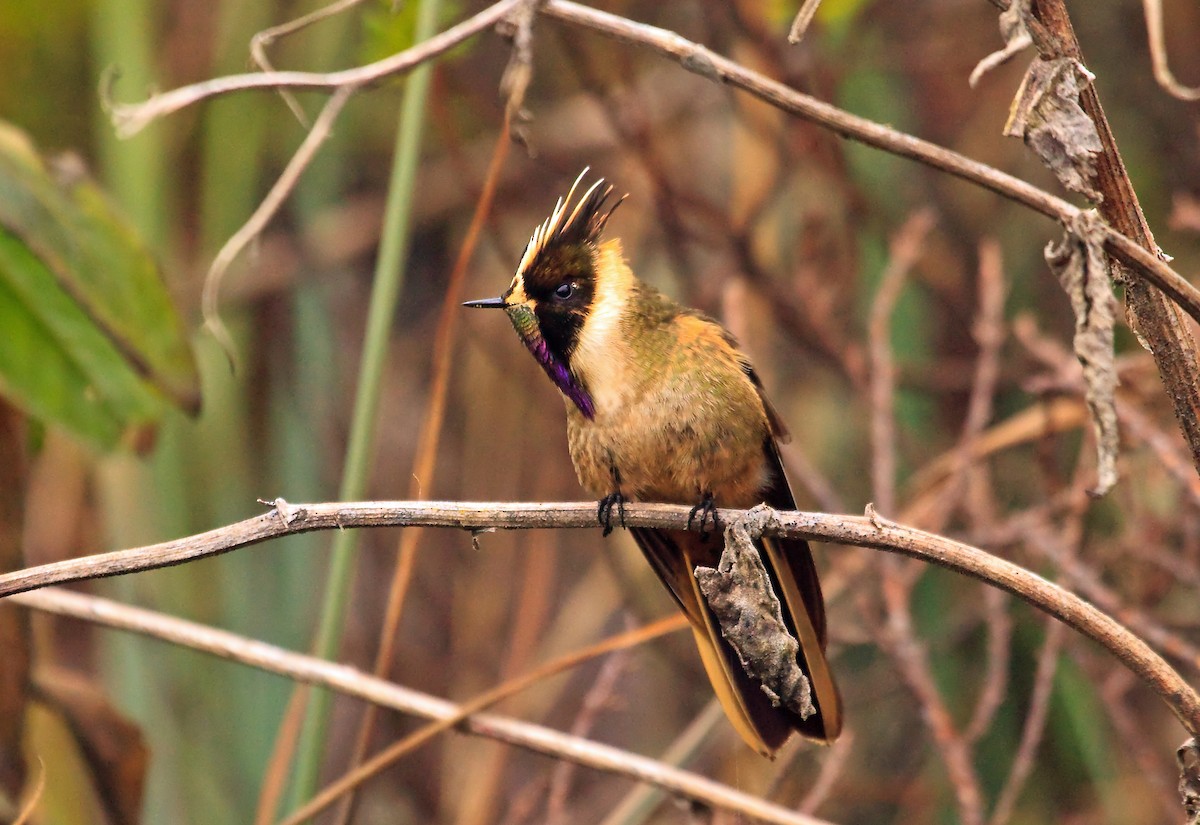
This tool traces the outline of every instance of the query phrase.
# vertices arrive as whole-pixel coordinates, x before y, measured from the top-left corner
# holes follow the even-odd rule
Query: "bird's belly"
[[[599,415],[590,421],[571,410],[568,416],[568,439],[571,456],[581,485],[598,499],[619,489],[624,496],[644,501],[695,504],[710,492],[718,506],[748,507],[761,502],[761,492],[768,482],[764,444],[766,433],[764,423],[752,417],[722,416],[721,422],[698,421],[696,415],[664,414],[634,406],[612,416]]]

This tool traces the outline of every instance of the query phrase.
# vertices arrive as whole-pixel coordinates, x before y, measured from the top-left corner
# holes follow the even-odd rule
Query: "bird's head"
[[[600,270],[599,239],[609,218],[624,198],[607,205],[614,188],[599,178],[575,201],[574,196],[587,171],[586,167],[564,198],[560,198],[550,216],[533,231],[510,286],[500,297],[464,302],[467,307],[504,309],[522,340],[554,383],[590,419],[595,413],[593,400],[582,380],[571,368],[571,359],[604,278]]]

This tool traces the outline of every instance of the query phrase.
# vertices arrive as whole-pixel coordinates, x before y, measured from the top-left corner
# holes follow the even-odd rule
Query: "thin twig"
[[[829,796],[848,763],[856,738],[853,730],[845,729],[837,741],[833,743],[822,763],[816,779],[797,808],[800,812],[813,815]]]
[[[1004,825],[1009,819],[1021,791],[1033,767],[1034,758],[1044,731],[1059,656],[1065,633],[1064,625],[1049,621],[1046,626],[1046,635],[1038,655],[1029,703],[1029,708],[1025,716],[1021,737],[1007,777],[998,797],[989,820],[989,825]]]
[[[1070,203],[1017,178],[939,146],[847,112],[792,89],[717,54],[672,32],[563,0],[547,0],[542,14],[635,45],[643,46],[712,81],[727,83],[762,99],[784,111],[803,118],[846,137],[919,162],[988,189],[1067,225],[1080,211]],[[137,104],[106,104],[120,136],[131,137],[152,121],[209,98],[245,90],[290,88],[323,90],[368,86],[439,56],[461,42],[501,21],[523,0],[501,0],[471,18],[410,49],[366,66],[330,73],[286,72],[252,73],[222,77],[172,90]],[[1106,250],[1170,297],[1200,324],[1200,292],[1162,260],[1113,228],[1103,227]]]
[[[277,39],[290,35],[361,4],[366,0],[336,0],[328,5],[317,9],[296,19],[260,31],[252,36],[249,47],[253,62],[261,69],[268,72],[275,71],[266,53],[266,47],[272,45]],[[288,89],[280,89],[280,95],[299,122],[305,129],[309,128],[309,118],[293,94]]]
[[[889,260],[880,279],[880,284],[871,308],[868,331],[871,362],[870,392],[872,416],[872,472],[874,504],[878,511],[889,516],[896,514],[896,446],[894,398],[895,370],[891,342],[891,318],[908,274],[922,253],[925,239],[937,220],[932,209],[924,208],[913,213],[891,239]]]
[[[1128,754],[1137,768],[1156,792],[1155,796],[1164,815],[1164,822],[1175,821],[1179,813],[1179,792],[1174,781],[1170,781],[1170,768],[1165,765],[1160,743],[1149,741],[1154,735],[1134,714],[1126,702],[1128,691],[1136,681],[1126,670],[1109,668],[1106,675],[1102,676],[1103,666],[1095,657],[1083,656],[1084,652],[1077,645],[1071,651],[1074,658],[1084,666],[1084,672],[1099,684],[1099,694],[1106,707],[1109,719],[1118,735],[1124,740]]]
[[[1149,47],[1155,79],[1169,94],[1181,100],[1188,101],[1200,101],[1200,87],[1187,87],[1178,81],[1169,67],[1165,36],[1164,18],[1161,0],[1143,0],[1143,7],[1148,33]]]
[[[348,87],[361,88],[409,71],[421,64],[439,56],[465,40],[493,26],[525,0],[500,0],[471,18],[409,49],[367,65],[330,73],[319,73],[290,71],[250,73],[221,77],[181,87],[152,97],[140,104],[107,103],[109,113],[119,136],[126,138],[133,136],[153,121],[210,98],[245,90],[294,89],[335,90]]]
[[[976,743],[987,731],[1004,701],[1008,685],[1012,632],[1013,622],[1007,611],[1008,600],[1003,593],[992,588],[985,588],[983,594],[987,632],[986,649],[986,665],[982,675],[979,697],[971,717],[963,729],[963,735],[968,743]]]
[[[886,616],[879,637],[886,652],[892,657],[900,674],[922,708],[921,718],[928,728],[953,785],[961,819],[968,825],[981,825],[983,817],[983,797],[972,763],[969,742],[957,731],[943,697],[933,677],[926,649],[916,636],[909,605],[913,575],[907,575],[894,557],[879,557],[880,585]],[[868,333],[871,360],[870,403],[872,422],[872,488],[876,508],[886,514],[896,514],[896,492],[895,369],[891,336],[891,319],[907,274],[923,250],[924,240],[934,223],[934,213],[927,209],[915,212],[891,240],[889,260],[871,308]]]
[[[458,722],[462,706],[369,675],[350,667],[289,651],[270,644],[156,612],[55,588],[13,598],[23,606],[135,632],[209,653],[310,684],[318,684],[341,693],[419,717],[443,721],[455,718],[461,731],[504,742],[637,781],[652,783],[675,795],[722,810],[729,810],[756,821],[786,825],[831,825],[822,820],[801,815],[706,778],[620,749],[575,737],[551,729],[493,714],[474,714]]]
[[[331,134],[332,127],[344,105],[357,90],[355,86],[346,86],[339,89],[327,102],[312,127],[276,182],[244,225],[227,240],[213,260],[205,279],[201,299],[201,306],[206,326],[220,344],[231,361],[234,361],[234,344],[219,314],[218,302],[221,283],[226,272],[233,261],[252,240],[259,235],[292,191],[320,147]]]
[[[918,523],[935,531],[941,530],[945,522],[961,504],[967,487],[963,482],[975,456],[978,440],[992,416],[994,398],[1000,370],[1000,352],[1005,339],[1004,310],[1005,289],[1000,245],[990,237],[979,244],[978,291],[979,304],[972,332],[979,347],[969,400],[953,468],[940,486],[944,494],[929,499],[932,513]],[[906,513],[905,518],[911,520],[915,516]]]
[[[973,766],[970,744],[967,739],[956,727],[947,705],[933,677],[926,647],[918,639],[912,626],[909,602],[911,591],[898,570],[884,568],[881,587],[888,618],[882,640],[885,648],[895,662],[902,677],[921,707],[921,718],[928,730],[945,766],[947,775],[953,786],[961,820],[972,825],[983,823],[983,797],[978,776]]]
[[[995,803],[988,825],[1005,825],[1033,768],[1035,756],[1045,729],[1058,661],[1065,638],[1063,625],[1048,622],[1044,640],[1038,656],[1029,708],[1025,718],[1020,742],[1011,764],[1008,775]],[[1055,532],[1046,529],[1045,524],[1031,523],[1025,534],[1027,541],[1041,545],[1054,544],[1058,561],[1075,560],[1083,534],[1083,520],[1089,500],[1085,493],[1085,473],[1081,462],[1076,472],[1075,482],[1070,488],[1070,507],[1065,515],[1063,527]]]
[[[789,29],[787,37],[788,42],[794,45],[801,42],[817,12],[820,4],[820,0],[803,0],[799,9]]]

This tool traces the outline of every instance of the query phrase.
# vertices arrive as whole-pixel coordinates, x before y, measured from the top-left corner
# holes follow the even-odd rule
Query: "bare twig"
[[[1000,592],[991,588],[984,588],[984,602],[987,634],[986,665],[981,682],[980,694],[971,717],[963,729],[963,735],[967,742],[974,744],[986,733],[1005,698],[1008,684],[1012,627],[1012,621],[1007,611],[1008,599]]]
[[[908,273],[922,254],[925,239],[937,220],[932,210],[926,208],[914,212],[891,239],[889,260],[881,277],[880,285],[871,308],[868,331],[871,361],[871,392],[873,458],[872,467],[874,502],[876,508],[885,515],[892,516],[896,513],[896,469],[894,407],[895,370],[890,339],[891,317]]]
[[[1004,311],[1005,289],[1000,245],[993,239],[985,239],[979,245],[978,291],[979,305],[972,331],[979,348],[969,400],[953,468],[940,486],[944,492],[935,498],[929,497],[932,514],[927,521],[917,522],[933,530],[940,530],[945,521],[961,503],[967,486],[963,481],[975,457],[976,445],[992,415],[994,397],[1000,370],[1000,352],[1005,338]],[[912,519],[906,512],[905,519]]]
[[[471,18],[407,50],[367,65],[330,73],[318,73],[291,71],[252,73],[226,76],[182,87],[154,96],[143,102],[134,104],[108,103],[109,114],[120,137],[131,137],[153,121],[210,98],[240,91],[259,89],[298,89],[333,90],[368,86],[386,78],[407,72],[419,65],[439,56],[465,40],[493,26],[526,0],[500,0]]]
[[[960,818],[969,825],[979,825],[983,818],[983,800],[967,740],[957,731],[943,697],[934,681],[925,646],[919,641],[912,623],[909,604],[915,572],[902,569],[895,558],[879,557],[885,623],[878,636],[886,652],[891,656],[902,678],[922,708],[921,718],[929,729],[955,791]],[[876,508],[886,514],[895,514],[896,494],[895,370],[891,337],[891,318],[908,272],[923,250],[924,240],[934,223],[932,210],[917,211],[891,240],[889,260],[870,312],[868,336],[871,361],[870,402],[872,421],[872,487]]]
[[[275,70],[268,58],[266,48],[274,43],[279,38],[287,36],[363,3],[365,0],[336,0],[328,5],[317,9],[294,20],[259,31],[251,38],[250,51],[254,63],[261,69],[271,73]],[[309,129],[309,118],[293,94],[286,89],[280,89],[280,95],[302,126]]]
[[[220,286],[226,272],[233,261],[252,240],[259,235],[291,192],[320,147],[331,134],[332,127],[344,105],[357,90],[353,85],[341,88],[328,100],[314,124],[276,182],[244,225],[227,240],[214,259],[208,271],[203,288],[201,304],[206,326],[220,344],[231,361],[234,361],[235,347],[220,316],[218,305]]]
[[[789,29],[787,37],[788,42],[794,45],[801,42],[817,12],[820,5],[820,0],[803,0],[799,9]]]
[[[981,186],[1065,224],[1080,211],[1071,204],[1017,178],[939,146],[844,111],[759,74],[673,32],[563,0],[548,0],[542,9],[545,15],[633,45],[643,46],[712,81],[727,83],[762,99],[784,111],[814,122],[843,136],[916,161]],[[285,88],[323,90],[367,86],[439,56],[461,42],[500,22],[525,0],[501,0],[471,18],[410,49],[369,65],[331,73],[287,72],[254,73],[222,77],[172,90],[138,104],[107,103],[116,130],[124,137],[132,136],[152,121],[209,98],[244,90]],[[1105,228],[1105,249],[1171,298],[1200,323],[1200,292],[1165,262],[1116,229]]]
[[[52,563],[0,576],[0,597],[51,585],[164,567],[245,547],[276,537],[315,530],[363,527],[430,526],[464,529],[596,528],[595,502],[521,504],[448,502],[382,502],[290,504],[281,500],[267,513],[191,537],[143,547]],[[1191,734],[1200,731],[1200,696],[1155,652],[1116,621],[1073,594],[1021,567],[963,543],[893,522],[868,517],[801,512],[779,512],[764,532],[769,535],[854,545],[893,552],[937,564],[994,585],[1025,600],[1104,646],[1159,694]],[[624,521],[628,526],[686,530],[690,508],[684,505],[627,503]],[[718,521],[731,524],[746,511],[718,509]]]
[[[801,813],[814,814],[829,796],[849,761],[856,738],[852,730],[846,729],[830,748],[827,757],[823,760],[817,776],[810,789],[797,808]]]
[[[988,825],[1004,825],[1010,818],[1021,791],[1033,768],[1034,760],[1044,732],[1055,675],[1065,635],[1063,625],[1056,623],[1048,623],[1045,637],[1038,656],[1030,702],[1030,708],[1025,718],[1020,742],[1011,764],[1009,773],[995,803]],[[1027,541],[1043,544],[1055,544],[1058,560],[1074,560],[1082,537],[1082,521],[1087,505],[1087,498],[1079,492],[1082,476],[1080,471],[1079,478],[1072,489],[1071,504],[1063,528],[1052,535],[1043,525],[1031,524],[1026,531]]]
[[[1113,727],[1124,742],[1128,754],[1133,763],[1153,788],[1165,821],[1174,821],[1178,815],[1180,801],[1176,784],[1164,768],[1164,755],[1151,730],[1138,719],[1127,701],[1127,694],[1137,680],[1125,669],[1107,667],[1097,657],[1083,655],[1087,652],[1075,647],[1071,651],[1074,658],[1084,667],[1084,671],[1095,683],[1099,683],[1099,693]]]
[[[912,626],[909,600],[911,589],[897,570],[885,568],[881,585],[887,617],[883,639],[885,648],[893,659],[903,679],[921,706],[921,716],[941,757],[954,790],[961,820],[966,823],[983,823],[983,798],[978,776],[973,766],[970,745],[965,736],[957,729],[943,697],[934,680],[926,648],[918,639]]]
[[[998,797],[989,820],[989,825],[1004,825],[1009,819],[1016,802],[1033,765],[1034,756],[1039,745],[1043,734],[1059,656],[1065,632],[1064,626],[1055,622],[1048,622],[1045,639],[1038,655],[1028,712],[1025,717],[1020,741],[1005,783]]]

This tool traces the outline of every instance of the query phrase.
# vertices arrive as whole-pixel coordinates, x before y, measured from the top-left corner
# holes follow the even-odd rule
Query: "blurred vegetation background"
[[[1200,491],[1152,363],[1124,327],[1119,331],[1124,403],[1121,485],[1104,500],[1046,508],[1091,484],[1095,454],[1082,416],[1058,426],[1037,415],[1054,398],[1081,408],[1079,382],[1068,374],[1071,308],[1041,258],[1058,227],[986,191],[837,137],[627,46],[541,19],[522,145],[512,146],[461,297],[492,297],[507,285],[528,235],[585,165],[631,195],[610,224],[640,277],[723,320],[744,342],[794,437],[788,456],[802,508],[859,512],[874,499],[867,325],[893,236],[920,209],[935,215],[890,321],[897,380],[898,519],[960,537],[1013,559],[1169,636],[1175,664],[1193,680],[1200,665]],[[126,215],[158,262],[195,354],[203,406],[195,417],[176,409],[126,435],[117,449],[99,449],[56,426],[31,424],[24,485],[24,565],[186,536],[262,512],[255,499],[333,500],[340,489],[397,135],[404,82],[391,80],[354,97],[295,193],[227,277],[220,301],[240,359],[236,374],[199,321],[201,281],[218,248],[248,218],[306,133],[278,96],[256,91],[203,102],[118,141],[100,103],[102,82],[119,101],[248,68],[249,38],[318,4],[123,0],[9,0],[0,6],[0,115],[49,155],[75,155]],[[464,313],[458,330],[434,478],[412,475],[430,393],[436,320],[504,118],[497,86],[511,47],[489,31],[435,62],[426,104],[399,301],[389,326],[364,497],[487,500],[580,499],[567,454],[561,400],[502,318]],[[919,569],[910,581],[913,630],[945,707],[960,730],[978,715],[970,763],[989,809],[1009,779],[1032,708],[1045,710],[1045,728],[1008,822],[1130,823],[1179,816],[1172,757],[1182,733],[1157,699],[1088,643],[1071,635],[1049,646],[1042,616],[943,570]],[[986,2],[827,0],[802,45],[786,45],[792,3],[612,1],[602,8],[675,31],[798,89],[1059,191],[1022,143],[999,136],[1028,55],[966,85],[973,66],[1000,45],[996,9]],[[424,532],[389,677],[435,695],[464,700],[551,657],[674,609],[627,536],[595,531],[484,535],[477,550],[460,531]],[[926,724],[929,706],[906,682],[891,648],[874,553],[823,547],[835,669],[846,700],[849,735],[837,751],[794,742],[775,764],[751,754],[718,717],[688,758],[688,767],[794,807],[828,774],[817,815],[842,822],[958,822],[960,790]],[[34,672],[71,672],[132,720],[150,748],[141,822],[250,822],[292,685],[286,680],[140,638],[35,616]],[[1107,0],[1071,6],[1084,54],[1156,238],[1186,277],[1200,266],[1200,108],[1171,98],[1154,83],[1139,2]],[[632,789],[627,783],[583,769],[564,779],[549,759],[455,733],[422,748],[367,786],[355,822],[600,822]],[[88,584],[85,589],[300,650],[310,648],[329,576],[331,535],[310,533],[172,569]],[[497,710],[564,730],[586,721],[591,737],[657,756],[709,705],[710,690],[685,632],[639,647],[611,666],[598,660],[507,701]],[[1005,335],[989,427],[1016,422],[967,472],[930,478],[930,464],[959,443],[977,368],[980,246],[992,240],[1002,252],[1006,325],[1022,317],[1024,336]],[[367,62],[411,45],[421,4],[371,1],[272,46],[274,65],[320,72]],[[48,788],[35,822],[108,822],[97,780],[58,717],[30,705],[26,751],[44,761]],[[360,533],[338,660],[371,668],[400,533]],[[1189,0],[1164,0],[1168,47],[1177,77],[1200,83],[1200,7]],[[326,780],[344,771],[361,707],[337,699],[322,747]],[[372,741],[375,749],[412,729],[412,721],[380,713]],[[484,7],[458,0],[437,9],[440,29]],[[648,812],[651,822],[702,820],[667,803]],[[1035,701],[1040,654],[1051,690]],[[1030,344],[1057,344],[1057,367]],[[311,118],[325,97],[298,95]]]

